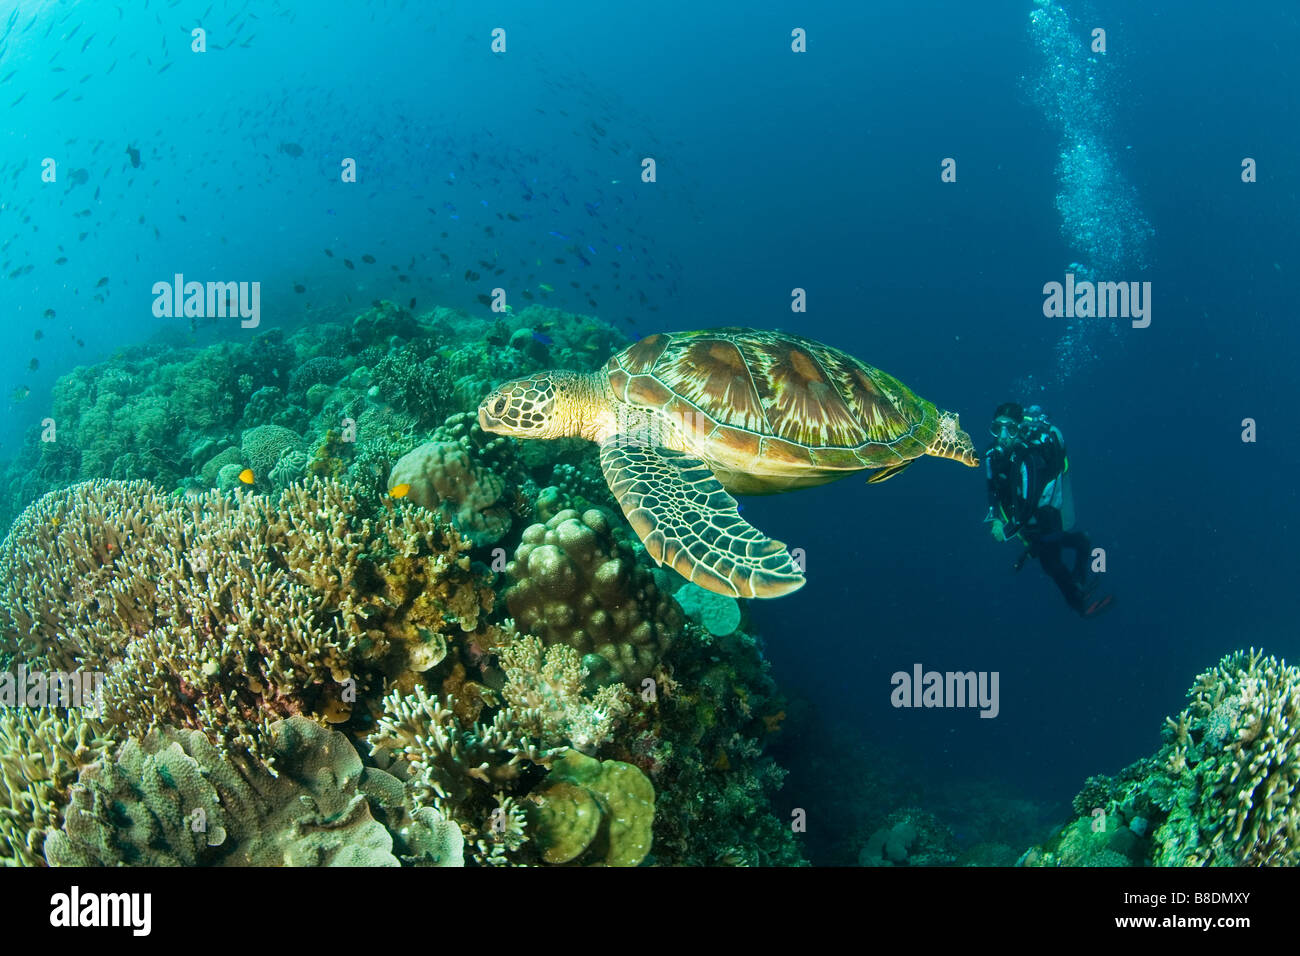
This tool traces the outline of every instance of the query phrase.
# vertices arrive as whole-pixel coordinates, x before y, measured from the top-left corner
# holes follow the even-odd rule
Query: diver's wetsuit
[[[1045,423],[1032,427],[1007,450],[996,444],[985,454],[989,504],[994,510],[1000,510],[1006,522],[1002,533],[1007,541],[1019,533],[1027,545],[1029,554],[1037,558],[1046,573],[1054,580],[1069,606],[1080,613],[1085,611],[1087,564],[1091,549],[1089,537],[1081,532],[1064,530],[1061,512],[1066,455],[1063,439],[1058,428]],[[1061,557],[1064,547],[1075,551],[1073,571],[1067,568]]]

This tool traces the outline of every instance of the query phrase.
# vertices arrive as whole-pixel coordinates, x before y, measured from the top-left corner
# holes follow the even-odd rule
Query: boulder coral
[[[408,484],[408,500],[439,515],[477,545],[496,543],[509,530],[511,519],[510,511],[500,502],[505,489],[505,481],[489,469],[477,465],[459,444],[450,442],[428,442],[412,450],[396,462],[389,476],[389,488]]]
[[[521,631],[535,635],[547,644],[564,644],[577,649],[596,684],[618,681],[637,685],[648,676],[683,627],[684,616],[673,598],[659,589],[649,569],[637,563],[630,546],[615,537],[609,516],[593,508],[582,514],[571,510],[562,511],[545,523],[529,526],[505,572],[515,582],[504,595],[510,612]]]

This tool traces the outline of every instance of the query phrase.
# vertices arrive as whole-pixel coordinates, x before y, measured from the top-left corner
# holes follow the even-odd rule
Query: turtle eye
[[[497,417],[499,417],[504,414],[507,404],[507,399],[503,396],[497,398],[492,407],[492,414]]]

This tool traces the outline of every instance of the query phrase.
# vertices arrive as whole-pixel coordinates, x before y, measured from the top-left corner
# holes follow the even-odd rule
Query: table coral
[[[46,839],[45,856],[52,866],[123,865],[322,866],[397,866],[389,833],[372,816],[359,784],[363,771],[361,759],[344,736],[299,716],[272,724],[270,739],[278,770],[276,777],[251,761],[225,759],[200,732],[165,729],[153,730],[142,742],[127,739],[116,756],[83,769],[72,792],[64,826]]]
[[[594,508],[580,515],[575,511],[562,511],[546,523],[529,526],[505,571],[515,582],[506,592],[506,603],[520,630],[540,637],[547,644],[565,644],[579,651],[596,684],[620,681],[638,685],[652,670],[682,628],[684,618],[677,604],[657,587],[649,568],[638,564],[629,545],[615,537],[609,516]]]

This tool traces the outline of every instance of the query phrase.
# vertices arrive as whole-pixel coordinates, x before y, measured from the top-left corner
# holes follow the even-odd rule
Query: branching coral
[[[163,495],[147,482],[94,482],[48,495],[24,512],[0,549],[0,656],[63,670],[104,671],[107,715],[140,736],[157,724],[202,729],[221,745],[257,752],[269,719],[310,712],[332,721],[348,720],[353,700],[374,699],[388,682],[409,690],[444,653],[448,635],[483,633],[494,597],[484,578],[472,571],[460,537],[417,508],[369,508],[344,485],[318,480],[288,488],[277,501],[245,494],[234,500],[215,492],[182,500]]]
[[[0,864],[38,866],[44,862],[43,848],[47,832],[61,826],[64,805],[81,769],[103,757],[112,748],[101,722],[77,709],[5,708],[0,711]]]
[[[518,723],[530,736],[540,739],[546,747],[567,743],[581,750],[590,751],[611,738],[619,720],[630,712],[631,693],[625,685],[615,684],[604,687],[589,696],[584,693],[585,670],[577,651],[566,645],[558,644],[545,648],[537,637],[523,636],[506,642],[498,650],[500,664],[507,678],[501,695],[515,712]]]
[[[1032,865],[1118,865],[1117,853],[1130,863],[1164,866],[1293,866],[1300,863],[1300,669],[1255,650],[1233,652],[1200,676],[1188,693],[1191,704],[1176,717],[1165,720],[1164,745],[1157,753],[1124,769],[1115,779],[1091,777],[1074,805],[1082,818],[1024,857]]]
[[[1158,863],[1295,866],[1300,863],[1300,669],[1253,650],[1228,655],[1214,668],[1200,675],[1189,693],[1192,702],[1177,723],[1189,727],[1183,749],[1183,765],[1176,774],[1191,796],[1157,832]]]
[[[608,516],[595,508],[581,515],[573,511],[562,511],[545,524],[530,525],[506,570],[515,583],[505,594],[509,610],[522,631],[538,636],[547,644],[565,644],[578,650],[596,682],[624,681],[636,685],[650,673],[681,628],[684,620],[681,610],[669,595],[659,590],[649,569],[636,563],[631,548],[614,536]]]
[[[373,753],[390,762],[388,768],[408,785],[411,805],[416,811],[427,806],[459,824],[473,857],[481,864],[511,863],[511,854],[527,842],[516,806],[507,792],[522,788],[529,766],[547,766],[564,748],[546,748],[523,734],[509,707],[500,709],[490,723],[468,722],[457,715],[457,702],[450,694],[441,699],[417,687],[415,694],[403,698],[396,690],[387,697],[378,729],[369,738]]]
[[[127,739],[116,756],[83,769],[73,792],[63,828],[47,838],[44,851],[50,865],[396,866],[391,835],[372,816],[361,784],[363,763],[345,736],[297,716],[271,725],[270,744],[278,766],[278,777],[245,759],[226,760],[200,732],[164,729],[152,731],[141,743]]]

